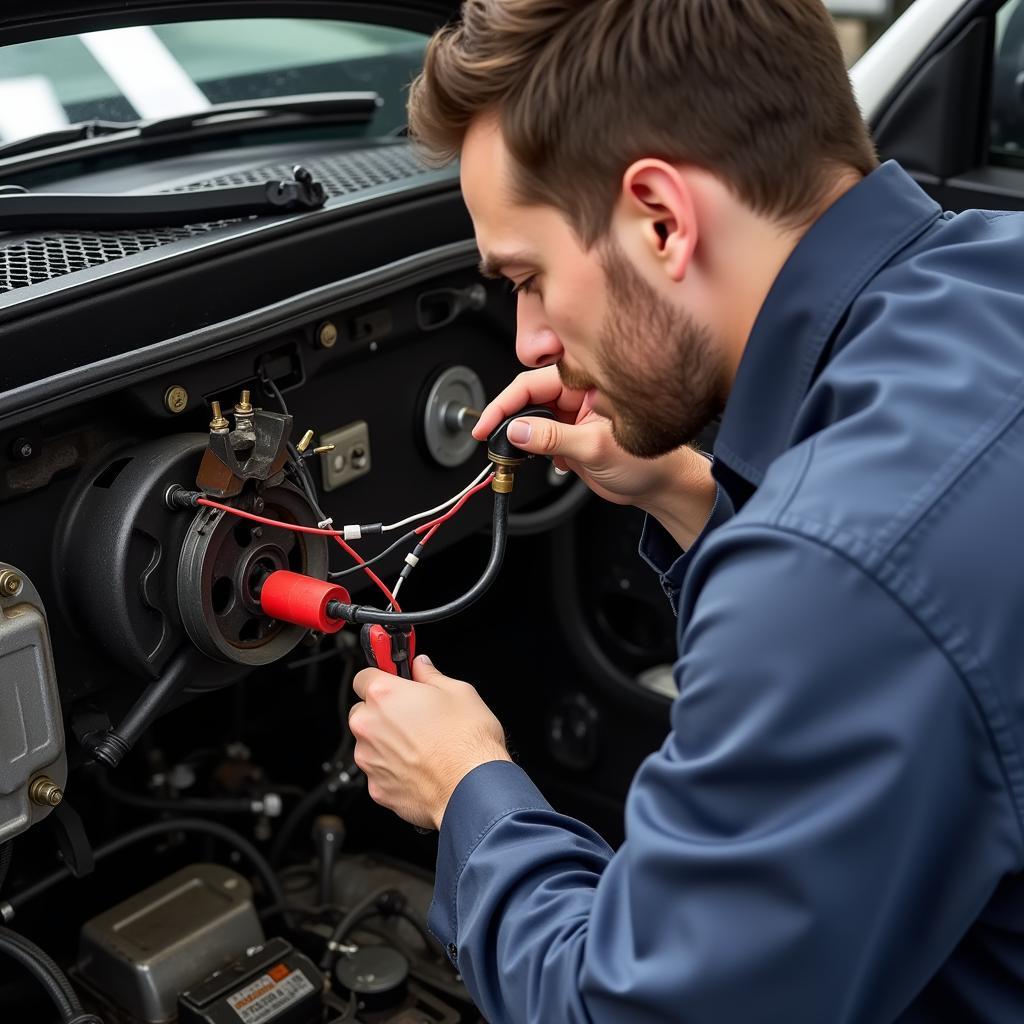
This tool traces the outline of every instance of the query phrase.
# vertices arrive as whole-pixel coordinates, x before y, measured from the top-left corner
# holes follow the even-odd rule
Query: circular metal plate
[[[479,376],[470,368],[459,365],[450,367],[441,373],[431,385],[427,398],[424,416],[424,436],[429,453],[440,465],[451,468],[464,464],[478,451],[480,445],[467,430],[452,430],[445,422],[444,411],[449,404],[482,409],[485,402],[485,391]]]
[[[254,589],[261,575],[283,568],[324,580],[328,564],[326,539],[281,528],[261,525],[206,507],[196,515],[183,544],[178,570],[177,591],[183,624],[190,638],[203,652],[216,659],[254,666],[272,663],[292,651],[305,633],[305,628],[269,619],[262,611]],[[287,484],[264,492],[265,517],[310,526],[312,514],[304,497]]]

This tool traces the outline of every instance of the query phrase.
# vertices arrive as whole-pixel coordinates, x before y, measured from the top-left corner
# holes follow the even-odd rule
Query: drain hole
[[[259,639],[261,630],[260,621],[257,619],[249,619],[242,627],[239,633],[239,640],[242,642],[251,642]]]
[[[212,607],[215,614],[220,615],[224,614],[230,606],[234,595],[234,585],[229,577],[220,577],[214,583],[211,589],[211,595]]]

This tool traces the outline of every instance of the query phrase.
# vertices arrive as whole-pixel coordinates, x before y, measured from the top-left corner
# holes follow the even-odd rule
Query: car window
[[[394,130],[404,123],[404,90],[421,64],[427,37],[405,30],[353,22],[301,19],[239,19],[124,28],[0,47],[0,141],[8,141],[93,118],[119,121],[197,112],[209,104],[339,90],[374,90],[385,101],[372,129],[376,133]]]
[[[993,162],[1024,167],[1024,0],[1010,0],[997,15],[996,50],[994,67],[991,145]]]

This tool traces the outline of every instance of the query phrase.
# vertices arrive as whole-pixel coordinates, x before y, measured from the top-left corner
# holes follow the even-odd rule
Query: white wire
[[[492,470],[491,464],[490,463],[459,493],[433,509],[413,515],[393,524],[383,526],[383,532],[387,533],[399,529],[419,520],[428,518],[444,511],[455,504],[484,479]]]

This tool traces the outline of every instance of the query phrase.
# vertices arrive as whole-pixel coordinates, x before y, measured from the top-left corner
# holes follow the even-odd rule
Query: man
[[[509,434],[525,451],[551,455],[609,501],[634,503],[650,513],[642,546],[678,611],[677,696],[668,739],[639,769],[626,804],[626,843],[615,853],[586,826],[556,813],[506,753],[501,728],[471,687],[416,659],[416,686],[372,670],[359,674],[351,725],[372,797],[410,821],[441,829],[432,925],[488,1021],[831,1024],[851,1022],[1024,1020],[1024,627],[1024,560],[1019,537],[1024,497],[1024,218],[1012,214],[944,214],[895,163],[878,167],[820,0],[468,0],[460,23],[435,37],[409,104],[414,135],[439,158],[462,155],[462,184],[487,272],[507,276],[518,293],[517,355],[530,368],[485,410],[478,438],[529,401],[551,404],[560,422],[522,421]],[[713,464],[684,445],[725,406]]]

